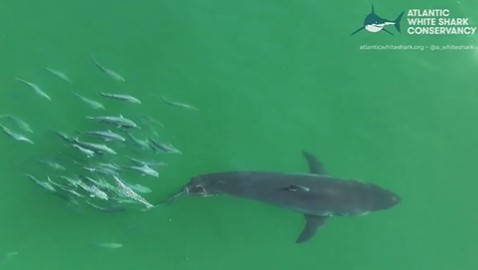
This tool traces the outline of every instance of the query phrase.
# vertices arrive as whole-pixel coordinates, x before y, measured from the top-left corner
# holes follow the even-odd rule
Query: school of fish
[[[160,177],[161,171],[167,164],[158,158],[167,154],[178,155],[183,153],[170,142],[160,137],[155,129],[165,127],[162,123],[154,118],[146,115],[128,115],[109,113],[104,104],[118,102],[128,103],[139,108],[134,111],[140,111],[141,99],[129,93],[121,93],[99,90],[97,98],[88,97],[83,92],[71,90],[71,94],[80,102],[88,106],[91,111],[89,115],[80,116],[81,120],[92,123],[96,128],[90,130],[48,131],[39,131],[46,133],[61,145],[60,153],[51,154],[37,160],[42,169],[40,173],[25,171],[23,176],[48,193],[55,195],[76,207],[89,206],[104,212],[116,212],[131,209],[149,209],[155,206],[146,198],[153,190],[147,185],[150,180]],[[37,133],[29,123],[13,112],[0,114],[0,128],[6,137],[21,143],[35,145],[34,137]],[[56,100],[54,96],[50,96],[45,89],[23,77],[16,77],[16,81],[25,88],[25,95],[34,94],[41,98],[39,102]],[[125,83],[126,79],[118,73],[104,66],[98,61],[94,55],[90,54],[94,66],[106,76],[120,83]],[[176,101],[160,96],[158,100],[169,106],[187,110],[198,110],[194,106]],[[48,67],[44,69],[51,75],[73,86],[74,81],[62,71]],[[151,157],[147,159],[146,151]]]

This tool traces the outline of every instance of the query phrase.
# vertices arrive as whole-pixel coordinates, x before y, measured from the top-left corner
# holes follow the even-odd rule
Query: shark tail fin
[[[400,13],[394,22],[395,22],[395,27],[398,32],[401,32],[400,23],[401,19],[404,14],[404,12],[403,12],[401,13]]]

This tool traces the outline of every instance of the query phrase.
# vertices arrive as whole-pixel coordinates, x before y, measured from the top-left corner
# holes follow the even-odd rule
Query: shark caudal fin
[[[400,22],[402,17],[404,14],[404,12],[400,13],[394,22],[395,22],[395,27],[398,32],[401,32],[400,26]]]

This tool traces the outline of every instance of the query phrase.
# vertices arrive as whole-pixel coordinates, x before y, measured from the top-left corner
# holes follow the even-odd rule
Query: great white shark
[[[296,242],[299,243],[304,242],[312,238],[319,227],[323,225],[328,218],[334,216],[359,216],[371,212],[390,208],[398,204],[401,200],[397,194],[371,183],[366,183],[359,180],[343,179],[327,175],[322,165],[314,156],[307,152],[302,152],[308,163],[310,173],[289,173],[254,171],[231,171],[206,174],[193,177],[181,190],[162,203],[169,204],[183,195],[206,196],[225,194],[254,200],[293,210],[304,214],[306,223]]]
[[[363,26],[358,29],[351,34],[352,35],[353,35],[365,29],[366,30],[373,33],[378,32],[382,30],[392,35],[393,35],[393,33],[383,27],[390,25],[394,25],[397,31],[401,32],[400,26],[400,22],[402,17],[404,14],[404,12],[400,13],[394,21],[389,20],[382,18],[375,13],[374,7],[372,4],[371,13],[367,15],[364,21]]]

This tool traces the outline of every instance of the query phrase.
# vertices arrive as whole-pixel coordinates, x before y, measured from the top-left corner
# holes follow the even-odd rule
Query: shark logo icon
[[[400,32],[400,22],[404,12],[400,13],[397,18],[393,21],[382,18],[377,15],[374,10],[374,6],[372,5],[371,13],[367,15],[364,21],[363,26],[358,29],[351,34],[352,35],[353,35],[365,29],[366,30],[373,33],[379,32],[383,30],[384,31],[392,35],[394,34],[385,28],[385,26],[392,25],[394,25],[397,31]]]

